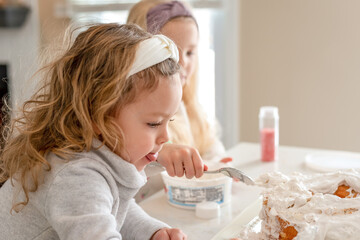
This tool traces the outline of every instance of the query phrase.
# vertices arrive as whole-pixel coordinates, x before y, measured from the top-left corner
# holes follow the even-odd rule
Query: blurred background
[[[280,145],[352,151],[360,152],[360,29],[358,25],[360,21],[360,1],[354,0],[218,0],[194,0],[188,1],[193,7],[194,13],[199,23],[200,35],[199,54],[200,70],[199,99],[210,119],[216,117],[222,128],[222,139],[227,149],[240,141],[259,142],[258,117],[260,107],[270,105],[279,107],[280,123]],[[10,92],[11,105],[16,108],[32,95],[36,87],[36,78],[31,79],[32,74],[40,67],[40,56],[46,48],[60,48],[65,30],[71,25],[87,22],[114,22],[125,23],[128,9],[138,1],[103,0],[0,0],[0,78],[7,77],[7,81],[0,84],[1,95]],[[11,21],[23,18],[23,22],[13,25]]]

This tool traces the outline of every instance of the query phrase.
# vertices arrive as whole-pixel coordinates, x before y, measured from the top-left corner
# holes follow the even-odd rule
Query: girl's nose
[[[170,140],[169,136],[168,127],[167,127],[163,128],[163,129],[157,139],[157,144],[161,145],[169,141]]]

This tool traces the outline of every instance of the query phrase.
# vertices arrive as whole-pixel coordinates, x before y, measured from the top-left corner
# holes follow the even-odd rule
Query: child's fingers
[[[200,155],[197,150],[194,149],[192,153],[192,161],[195,171],[195,177],[198,178],[202,176],[203,175],[204,167],[203,161]]]
[[[171,238],[169,232],[170,234],[170,229],[166,228],[164,228],[159,230],[153,235],[154,236],[150,239],[153,240],[170,240]]]
[[[156,160],[162,165],[164,166],[169,176],[174,177],[176,176],[175,169],[173,162],[165,161],[162,160],[161,162],[158,160],[160,159]]]
[[[188,146],[171,144],[168,144],[160,151],[159,156],[157,161],[166,168],[166,170],[171,177],[176,176],[181,177],[185,174],[187,178],[191,178],[195,176],[198,177],[202,177],[204,169],[204,165],[200,155],[196,149]]]
[[[175,174],[178,177],[182,177],[184,174],[184,169],[183,160],[182,162],[181,158],[180,158],[175,161],[174,162]]]
[[[166,168],[166,170],[169,176],[174,177],[176,176],[175,169],[175,167],[171,164],[172,165],[168,165]]]
[[[187,237],[180,229],[172,228],[174,229],[170,229],[169,228],[168,233],[170,237],[170,240],[186,240],[187,238]]]
[[[184,162],[185,174],[188,179],[193,178],[195,175],[195,171],[194,166],[191,155],[190,156],[184,159]]]
[[[183,233],[180,229],[174,228],[165,228],[158,230],[153,236],[151,239],[152,240],[187,240],[187,235]]]

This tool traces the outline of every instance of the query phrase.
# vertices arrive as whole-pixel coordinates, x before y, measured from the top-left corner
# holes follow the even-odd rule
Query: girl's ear
[[[98,135],[102,134],[101,133],[97,125],[93,122],[92,121],[92,125],[94,132]]]

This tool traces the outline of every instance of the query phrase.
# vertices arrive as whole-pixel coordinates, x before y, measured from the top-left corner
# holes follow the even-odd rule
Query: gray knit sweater
[[[87,240],[124,239],[129,240],[134,239],[145,240],[150,238],[156,230],[169,226],[149,216],[134,202],[133,198],[139,188],[145,184],[146,180],[145,174],[136,170],[135,166],[125,161],[111,151],[104,145],[100,149],[78,154],[68,162],[53,154],[49,154],[47,158],[51,165],[51,171],[45,173],[44,180],[36,192],[30,194],[30,202],[18,213],[10,213],[15,188],[8,180],[0,189],[0,240],[45,240],[60,239]],[[95,140],[94,144],[98,146],[99,142]],[[22,192],[18,198],[23,198]]]

